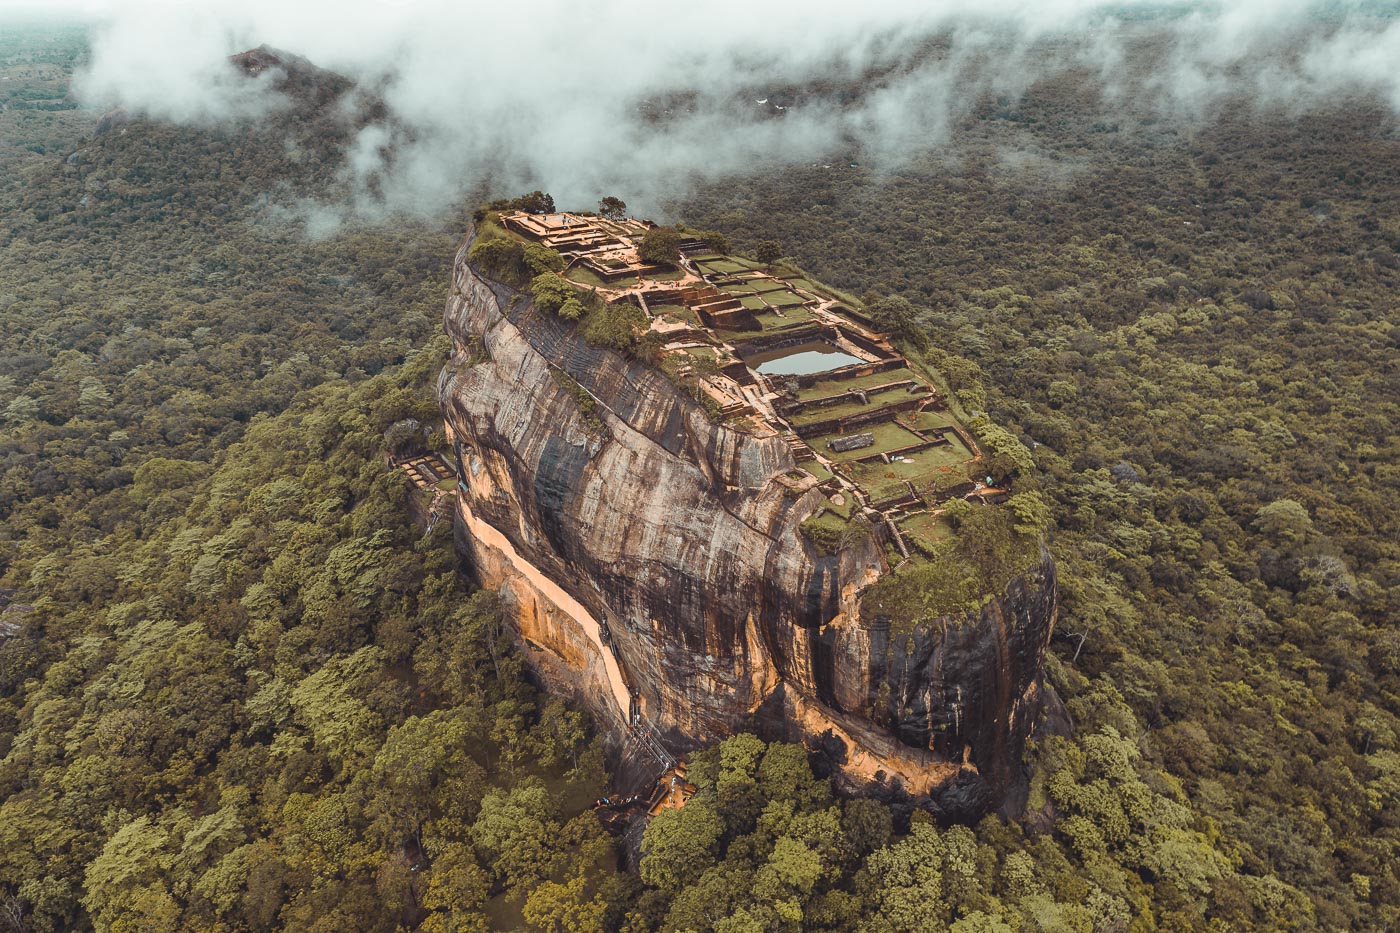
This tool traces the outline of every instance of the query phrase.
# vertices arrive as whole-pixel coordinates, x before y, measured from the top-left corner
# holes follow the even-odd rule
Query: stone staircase
[[[784,439],[795,461],[799,464],[815,460],[816,454],[801,438],[795,435],[785,435]]]
[[[887,530],[888,530],[899,552],[905,560],[909,560],[911,556],[910,552],[896,523],[887,515],[883,516]]]

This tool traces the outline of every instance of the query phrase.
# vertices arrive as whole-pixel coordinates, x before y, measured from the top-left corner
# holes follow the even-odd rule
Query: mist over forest
[[[1076,81],[1082,111],[1110,124],[1141,115],[1190,130],[1208,125],[1231,100],[1282,118],[1325,109],[1360,94],[1400,108],[1400,23],[1392,6],[1307,0],[1161,3],[997,0],[971,11],[959,4],[899,2],[871,6],[776,2],[755,10],[737,3],[669,12],[664,29],[636,3],[518,5],[488,8],[425,2],[395,8],[244,3],[170,9],[160,4],[115,4],[104,10],[76,85],[81,100],[196,126],[256,117],[290,105],[271,80],[239,81],[226,57],[262,43],[346,76],[383,107],[383,117],[357,125],[341,171],[346,194],[315,205],[319,224],[397,214],[438,217],[483,181],[504,192],[545,186],[562,201],[585,204],[621,189],[643,213],[660,212],[677,185],[720,179],[747,168],[858,159],[880,171],[896,171],[923,151],[959,155],[957,125],[986,98],[1016,102],[1042,83]]]

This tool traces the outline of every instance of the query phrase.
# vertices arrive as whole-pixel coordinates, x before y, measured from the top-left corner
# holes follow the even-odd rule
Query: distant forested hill
[[[44,28],[0,22],[0,191],[22,184],[27,166],[41,166],[55,154],[65,154],[92,130],[93,113],[82,111],[70,92],[70,81],[74,68],[86,54],[86,29],[76,26],[49,26]]]

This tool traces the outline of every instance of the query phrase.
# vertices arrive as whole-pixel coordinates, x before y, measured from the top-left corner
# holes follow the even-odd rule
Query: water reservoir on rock
[[[767,375],[804,375],[825,372],[865,361],[843,351],[824,341],[810,341],[776,350],[753,354],[744,361],[757,372]]]

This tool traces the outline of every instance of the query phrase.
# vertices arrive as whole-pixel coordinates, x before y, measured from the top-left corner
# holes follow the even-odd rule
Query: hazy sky
[[[668,5],[617,0],[518,0],[509,4],[432,0],[246,0],[187,3],[105,0],[0,0],[0,13],[65,10],[94,22],[92,63],[77,84],[86,100],[183,122],[210,122],[255,114],[272,103],[265,88],[235,78],[225,57],[261,43],[292,51],[377,89],[412,140],[372,126],[358,138],[348,172],[362,193],[373,178],[377,195],[362,194],[343,210],[364,215],[440,209],[488,173],[509,188],[545,186],[562,202],[584,205],[609,192],[648,209],[693,179],[716,179],[766,160],[802,162],[828,158],[859,139],[873,160],[888,162],[946,144],[957,119],[981,95],[990,91],[1013,97],[1055,70],[1088,71],[1101,86],[1106,109],[1130,104],[1189,119],[1207,119],[1224,94],[1243,91],[1263,106],[1326,107],[1342,92],[1371,91],[1400,110],[1400,16],[1368,5],[1306,0],[1226,0],[1196,3],[1077,0],[980,0],[976,3],[898,0],[867,4],[821,0],[728,0]],[[887,72],[853,104],[806,99],[776,116],[762,101],[769,89],[826,76],[849,80],[875,67]],[[1132,39],[1146,28],[1168,31],[1167,53],[1150,73],[1132,67]],[[661,122],[642,120],[640,104],[684,92],[686,101]],[[937,54],[926,54],[930,37],[938,37]]]

